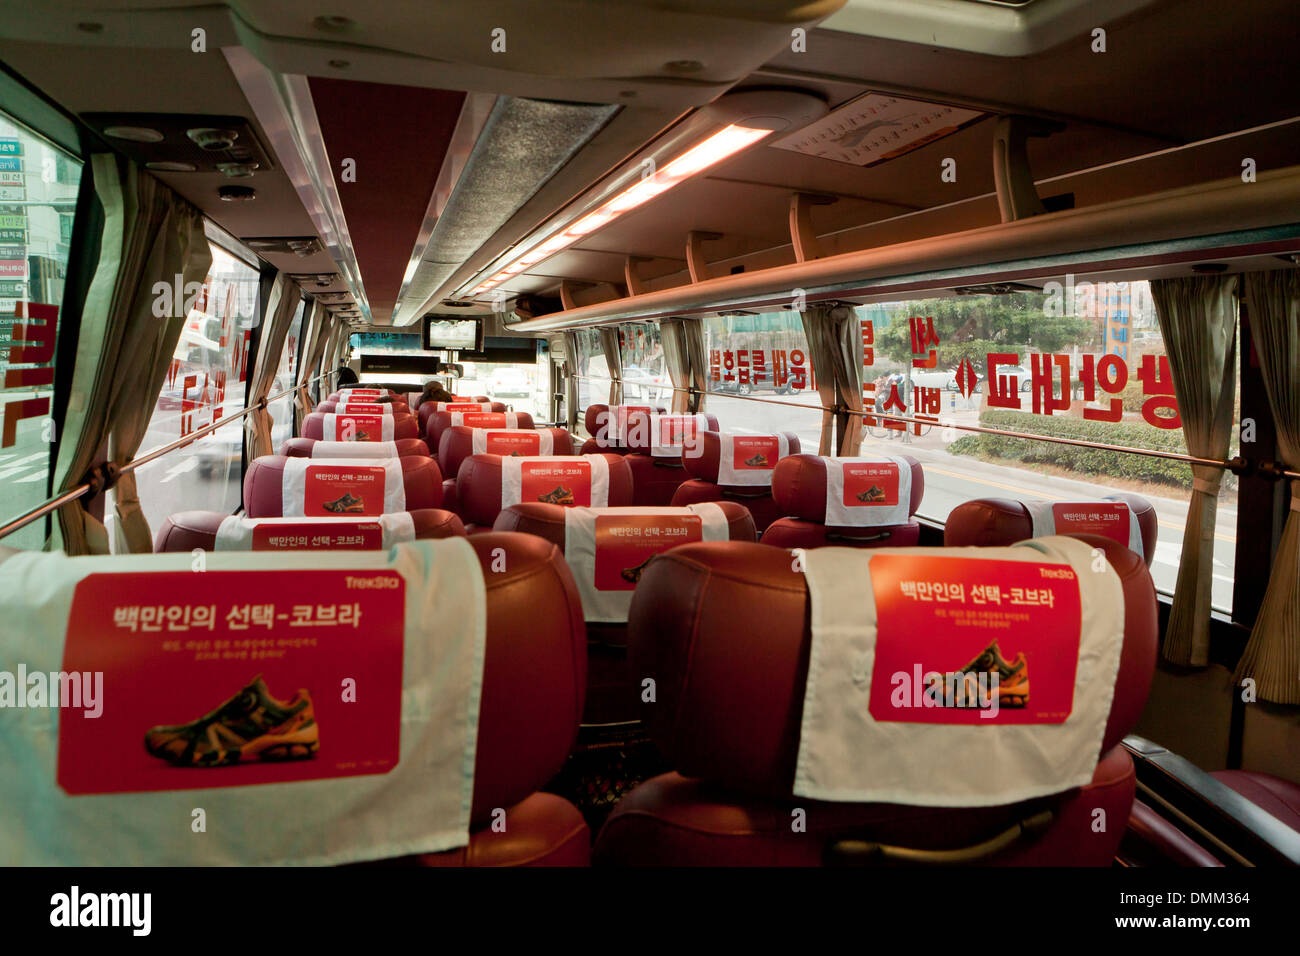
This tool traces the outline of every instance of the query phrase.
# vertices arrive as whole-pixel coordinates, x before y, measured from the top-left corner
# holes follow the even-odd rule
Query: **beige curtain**
[[[136,165],[110,154],[97,154],[90,163],[97,197],[105,213],[100,255],[85,304],[67,420],[79,422],[74,440],[66,441],[59,456],[57,488],[63,492],[81,484],[101,448],[107,448],[108,465],[120,467],[132,460],[143,438],[186,320],[186,288],[202,282],[212,262],[200,211]],[[140,505],[134,473],[123,473],[114,487],[120,545],[133,553],[153,551],[150,530]],[[59,527],[65,549],[71,554],[104,554],[110,551],[105,527],[76,501],[59,510]]]
[[[822,428],[818,455],[856,455],[860,446],[863,423],[860,415],[849,414],[850,411],[862,411],[862,385],[860,323],[853,307],[833,303],[812,304],[801,314],[819,397],[823,408]],[[845,410],[838,415],[830,409],[837,404]]]
[[[855,308],[841,305],[831,311],[836,324],[839,347],[836,354],[836,379],[841,405],[848,410],[839,417],[840,432],[839,455],[843,457],[856,456],[860,450],[863,428],[863,418],[860,414],[863,410],[862,351],[861,324]]]
[[[1232,434],[1235,392],[1237,317],[1236,276],[1192,276],[1151,281],[1151,289],[1166,347],[1188,453],[1201,458],[1226,459]],[[1211,593],[1218,494],[1224,470],[1208,466],[1192,466],[1193,482],[1174,597],[1162,651],[1164,659],[1182,665],[1205,666],[1208,662]]]
[[[311,390],[318,363],[325,344],[326,326],[330,315],[319,302],[314,302],[310,315],[310,327],[299,370],[297,403],[298,421],[298,430],[301,430],[303,419],[313,410],[314,406]]]
[[[800,313],[809,349],[811,363],[820,402],[823,407],[821,431],[818,454],[825,456],[835,454],[834,432],[835,414],[830,409],[836,404],[835,367],[839,348],[836,324],[831,315],[832,306],[824,303],[815,303]]]
[[[667,371],[674,388],[672,399],[671,412],[682,413],[688,411],[689,404],[690,370],[683,319],[669,319],[660,322],[659,327],[660,338],[663,349]]]
[[[565,345],[565,359],[564,366],[566,373],[565,388],[566,426],[570,432],[577,434],[580,423],[578,406],[580,393],[578,377],[579,371],[577,333],[570,331],[563,332]]]
[[[613,327],[607,327],[599,329],[602,351],[605,357],[611,380],[608,401],[611,406],[622,403],[623,397],[621,355],[618,342],[618,329]]]
[[[271,393],[284,352],[286,339],[301,297],[298,286],[283,272],[276,275],[271,288],[263,315],[263,334],[259,344],[248,402],[248,408],[256,408],[245,419],[247,458],[251,460],[274,452],[272,441],[272,416],[265,407],[257,408]]]
[[[684,320],[683,327],[691,386],[694,390],[688,401],[687,411],[693,413],[704,412],[707,394],[709,369],[706,352],[703,323],[700,318]]]
[[[1273,563],[1266,593],[1235,677],[1237,684],[1246,677],[1255,678],[1258,697],[1282,704],[1300,705],[1300,480],[1290,480],[1290,507]],[[1289,270],[1245,275],[1245,289],[1252,335],[1275,424],[1279,453],[1288,470],[1300,469],[1300,272]]]

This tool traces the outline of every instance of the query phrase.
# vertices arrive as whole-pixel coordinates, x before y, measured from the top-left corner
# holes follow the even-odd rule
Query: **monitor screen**
[[[426,316],[424,320],[424,348],[430,350],[450,349],[455,350],[475,350],[480,344],[480,320],[476,318],[449,318],[433,316]]]

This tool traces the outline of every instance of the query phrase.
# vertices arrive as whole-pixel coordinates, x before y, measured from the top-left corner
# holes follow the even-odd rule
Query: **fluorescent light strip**
[[[680,183],[768,136],[773,131],[736,125],[730,125],[706,139],[649,176],[628,187],[598,207],[547,239],[471,290],[470,295],[476,297],[602,228],[621,215],[655,198]]]

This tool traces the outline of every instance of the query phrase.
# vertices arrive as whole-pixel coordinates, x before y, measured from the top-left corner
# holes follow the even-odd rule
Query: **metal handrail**
[[[302,388],[323,380],[328,373],[322,373],[307,381],[272,396],[266,397],[236,413],[231,414],[198,429],[178,440],[152,450],[121,466],[119,473],[130,472],[169,453],[192,443],[224,425],[242,419],[253,412],[264,409],[273,402],[296,393]],[[92,483],[86,482],[49,500],[0,526],[0,539],[51,513],[66,504],[78,499],[92,489]]]
[[[810,410],[867,417],[910,424],[950,428],[963,431],[1131,454],[1177,461],[1192,465],[1220,468],[1238,473],[1249,471],[1253,464],[1241,458],[1221,460],[1165,451],[1053,436],[1032,434],[984,426],[960,424],[940,419],[920,419],[875,411],[855,410],[840,406],[810,405],[779,400],[721,393],[677,386],[661,385],[658,389],[691,394],[714,395],[731,400],[747,401]],[[1254,466],[1264,474],[1281,478],[1300,479],[1300,471],[1286,468],[1283,463],[1277,462],[1270,467]],[[611,378],[577,375],[578,380],[612,382]]]

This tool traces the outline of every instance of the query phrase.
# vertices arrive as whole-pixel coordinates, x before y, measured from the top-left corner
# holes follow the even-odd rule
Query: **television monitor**
[[[455,350],[470,351],[481,349],[483,332],[481,318],[457,318],[432,315],[424,316],[423,335],[423,347],[427,350]]]

